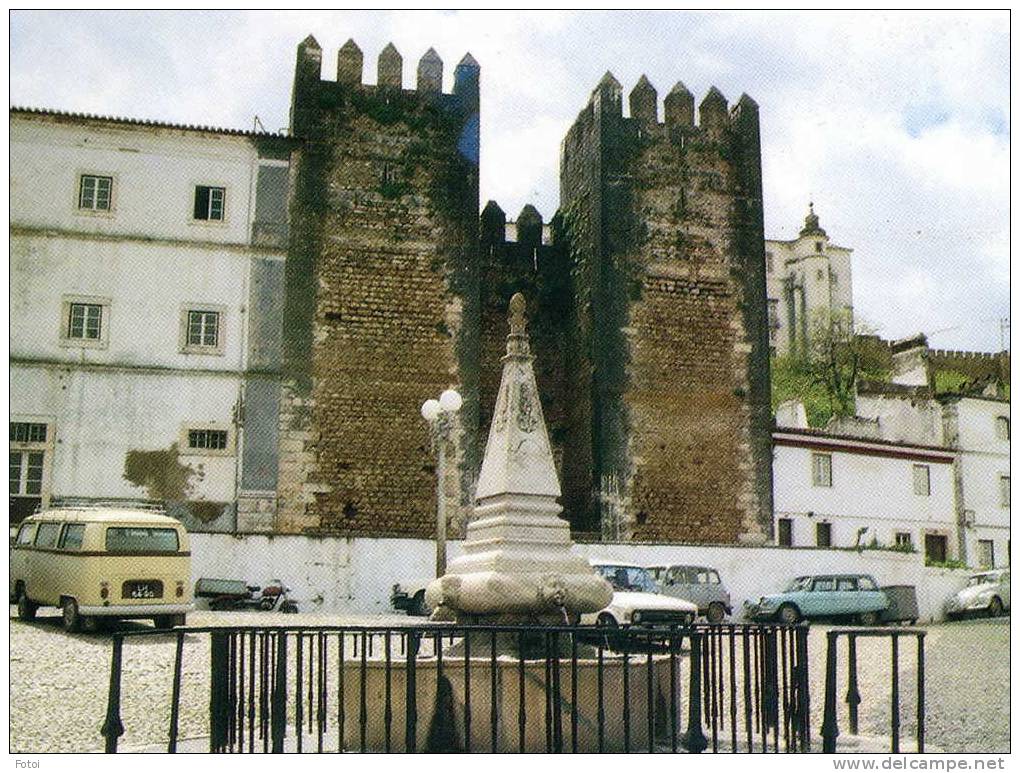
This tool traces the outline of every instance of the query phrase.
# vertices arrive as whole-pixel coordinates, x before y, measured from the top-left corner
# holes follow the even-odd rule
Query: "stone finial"
[[[727,101],[723,94],[714,85],[699,106],[699,116],[701,128],[710,132],[719,131],[729,124]]]
[[[532,204],[527,204],[522,209],[517,219],[517,243],[535,247],[542,245],[543,217]]]
[[[678,82],[664,99],[665,124],[670,127],[694,127],[694,96],[682,82]]]
[[[321,47],[313,35],[309,34],[299,45],[299,49],[308,50],[316,50],[321,52]]]
[[[477,110],[479,102],[479,96],[480,66],[470,53],[466,53],[454,69],[454,79],[453,94],[459,96],[466,108]]]
[[[429,48],[419,61],[417,71],[417,90],[422,93],[442,93],[443,62],[433,48]]]
[[[594,107],[597,114],[608,116],[622,117],[622,88],[619,82],[611,72],[607,71],[598,84],[592,94],[591,103]]]
[[[322,55],[321,48],[314,37],[310,34],[297,47],[297,61],[295,77],[298,83],[319,81],[321,73],[321,59]]]
[[[518,292],[513,295],[510,301],[508,311],[508,318],[511,335],[520,335],[524,334],[526,325],[526,302],[523,295]]]
[[[646,76],[643,74],[629,96],[630,116],[635,119],[643,126],[656,126],[658,122],[657,105],[657,92]]]
[[[809,202],[809,212],[805,218],[804,226],[801,230],[799,235],[802,237],[811,236],[815,236],[827,238],[826,232],[820,227],[819,220],[813,209],[813,202]]]
[[[337,64],[337,82],[350,85],[358,85],[362,84],[363,68],[363,53],[353,39],[349,39],[339,50]]]
[[[379,55],[377,65],[377,80],[378,86],[398,89],[402,88],[402,58],[393,44],[389,43]]]

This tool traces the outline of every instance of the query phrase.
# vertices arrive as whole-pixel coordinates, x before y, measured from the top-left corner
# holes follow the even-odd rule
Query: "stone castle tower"
[[[458,531],[470,511],[505,348],[505,309],[515,291],[527,298],[537,383],[562,486],[564,513],[574,531],[616,538],[708,542],[765,539],[771,527],[770,409],[758,107],[745,95],[731,111],[715,88],[701,103],[696,127],[693,96],[679,84],[665,99],[665,122],[659,124],[656,92],[643,77],[630,96],[630,117],[623,117],[621,85],[607,73],[562,144],[561,209],[548,226],[530,204],[517,217],[515,238],[509,239],[505,213],[492,201],[479,213],[479,67],[468,54],[455,69],[453,94],[442,94],[442,63],[432,49],[418,62],[416,90],[403,89],[400,54],[389,45],[378,58],[378,86],[362,84],[362,53],[351,40],[339,51],[336,81],[320,79],[322,51],[312,37],[299,45],[291,117],[291,132],[304,142],[293,165],[292,233],[286,271],[285,368],[280,434],[279,531],[322,531],[355,535],[432,536],[435,507],[433,459],[418,411],[421,401],[455,385],[466,399],[457,419],[446,499],[460,503]]]

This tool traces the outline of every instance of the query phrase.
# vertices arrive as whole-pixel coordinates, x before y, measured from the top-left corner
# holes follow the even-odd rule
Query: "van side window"
[[[34,539],[37,525],[36,523],[31,523],[27,524],[23,524],[20,529],[18,534],[17,541],[17,545],[31,545]]]
[[[108,552],[145,553],[177,552],[179,548],[178,532],[171,528],[152,528],[140,527],[108,527],[106,533],[106,548]]]
[[[59,545],[60,549],[77,551],[81,549],[85,528],[85,524],[69,524],[65,526]]]
[[[56,544],[58,536],[60,532],[61,524],[57,523],[44,522],[39,524],[35,540],[35,547],[42,548],[53,548]]]

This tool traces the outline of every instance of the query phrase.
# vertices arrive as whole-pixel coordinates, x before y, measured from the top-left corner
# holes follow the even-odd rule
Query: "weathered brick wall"
[[[655,94],[644,81],[631,96],[631,118],[623,119],[620,85],[607,75],[565,141],[561,189],[578,283],[577,302],[588,322],[579,332],[586,337],[592,368],[594,466],[600,479],[612,475],[619,481],[619,508],[625,520],[624,535],[633,538],[732,542],[766,538],[771,523],[771,459],[768,446],[768,373],[764,278],[764,242],[761,227],[760,160],[755,113],[752,135],[728,113],[723,97],[714,91],[702,105],[700,126],[693,126],[693,97],[676,92],[667,98],[667,124],[657,123]],[[744,123],[753,103],[745,101]]]
[[[285,365],[291,383],[282,405],[289,424],[281,430],[281,530],[312,529],[349,534],[433,535],[435,518],[435,463],[419,408],[422,401],[454,385],[466,396],[453,444],[448,485],[453,503],[466,504],[461,483],[476,470],[477,374],[477,67],[469,60],[456,69],[457,94],[401,90],[398,86],[363,86],[359,78],[322,82],[312,61],[320,54],[313,40],[301,44],[292,112],[293,132],[306,141],[298,160],[292,205],[292,244],[287,273],[287,308],[284,321]]]
[[[522,292],[528,305],[528,330],[537,384],[554,457],[561,480],[563,517],[574,523],[590,485],[588,476],[578,479],[576,462],[571,459],[573,449],[567,448],[569,405],[573,399],[569,390],[567,363],[569,352],[568,330],[572,317],[571,283],[566,251],[557,244],[541,244],[542,221],[539,214],[529,205],[518,219],[518,242],[508,242],[504,240],[505,215],[494,202],[489,202],[482,214],[481,261],[481,346],[479,388],[479,437],[483,445],[487,438],[501,376],[508,332],[507,317],[509,301],[514,293]],[[527,217],[530,227],[524,227]]]

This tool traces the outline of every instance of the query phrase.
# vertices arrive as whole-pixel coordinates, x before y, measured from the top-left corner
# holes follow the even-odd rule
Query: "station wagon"
[[[864,625],[873,625],[880,620],[881,613],[890,603],[872,576],[861,574],[828,575],[802,576],[793,580],[782,593],[763,596],[757,603],[748,602],[745,608],[745,615],[751,619],[768,621],[773,620],[788,624],[796,623],[803,619],[822,618],[849,619]]]

